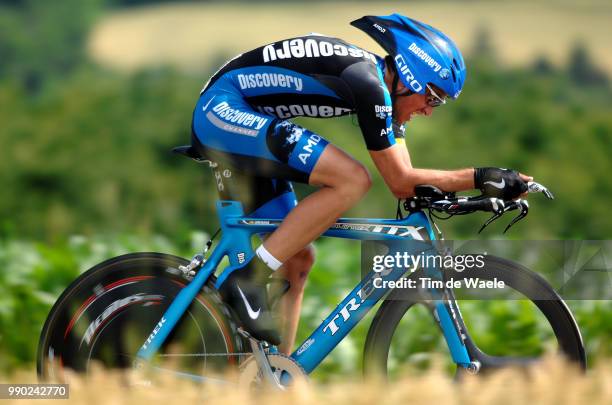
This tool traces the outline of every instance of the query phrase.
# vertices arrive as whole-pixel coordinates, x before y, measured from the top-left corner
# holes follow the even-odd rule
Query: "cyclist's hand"
[[[528,188],[527,182],[533,180],[531,177],[520,173],[514,170],[499,168],[487,167],[485,168],[475,168],[474,177],[475,188],[480,189],[484,196],[500,198],[506,200],[510,200],[526,196]]]

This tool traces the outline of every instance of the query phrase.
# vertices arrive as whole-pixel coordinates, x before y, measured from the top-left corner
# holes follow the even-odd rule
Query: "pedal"
[[[266,347],[269,346],[267,342],[261,341],[254,338],[245,330],[242,327],[238,328],[238,333],[249,340],[253,354],[253,356],[257,364],[262,377],[265,382],[269,387],[281,390],[285,390],[284,386],[280,382],[278,378],[273,371],[267,357]]]
[[[251,339],[252,338],[250,334],[245,330],[242,327],[238,327],[237,330],[238,333],[243,337],[247,339]]]

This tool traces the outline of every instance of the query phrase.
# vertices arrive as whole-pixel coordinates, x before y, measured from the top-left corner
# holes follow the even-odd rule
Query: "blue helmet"
[[[438,30],[431,26],[395,13],[388,16],[365,16],[350,23],[352,25],[364,31],[382,46],[394,60],[401,80],[408,89],[421,94],[425,93],[426,85],[430,83],[442,90],[453,99],[457,98],[462,90],[466,74],[466,69],[462,55],[458,48],[451,39]]]

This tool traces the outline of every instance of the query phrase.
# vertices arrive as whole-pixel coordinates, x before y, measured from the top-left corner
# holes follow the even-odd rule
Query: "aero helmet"
[[[364,31],[384,48],[395,61],[396,69],[404,85],[409,89],[416,93],[424,94],[428,83],[432,84],[454,99],[458,97],[462,89],[466,74],[466,70],[463,58],[459,50],[452,40],[434,27],[396,13],[388,16],[365,16],[350,23],[352,25]]]

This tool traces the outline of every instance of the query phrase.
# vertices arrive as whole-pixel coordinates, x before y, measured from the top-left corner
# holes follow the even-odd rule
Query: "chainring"
[[[276,354],[268,354],[267,358],[274,374],[280,383],[285,386],[289,386],[293,384],[297,381],[308,381],[308,376],[302,367],[292,358],[283,354],[274,353]],[[255,358],[251,356],[243,362],[240,367],[239,386],[248,389],[263,386],[263,378]]]

